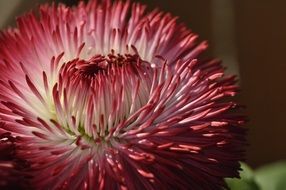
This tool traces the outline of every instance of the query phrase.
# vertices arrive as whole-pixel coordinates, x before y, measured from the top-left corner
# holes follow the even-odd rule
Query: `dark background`
[[[136,0],[149,5],[150,8],[160,7],[161,10],[170,12],[174,15],[179,16],[181,21],[185,22],[194,32],[200,34],[201,40],[208,40],[210,44],[208,55],[214,56],[222,58],[227,66],[231,68],[236,64],[235,69],[230,72],[239,74],[241,91],[237,98],[239,102],[247,106],[246,111],[251,121],[245,126],[249,129],[248,139],[250,144],[247,150],[247,163],[254,167],[286,158],[286,83],[286,24],[285,20],[286,16],[286,0],[276,0],[272,1],[266,0],[175,0]],[[13,24],[16,16],[36,6],[45,0],[22,0],[5,21],[3,28]],[[76,0],[61,0],[71,5],[77,2]],[[228,3],[228,8],[220,8],[223,2]],[[232,62],[228,62],[229,58],[236,61]],[[214,13],[221,16],[217,19]]]

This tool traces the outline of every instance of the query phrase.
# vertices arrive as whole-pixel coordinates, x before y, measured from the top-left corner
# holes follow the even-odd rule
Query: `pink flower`
[[[239,163],[243,156],[244,136],[244,129],[240,127],[244,120],[240,115],[235,113],[236,103],[228,101],[224,98],[236,94],[235,77],[223,77],[223,69],[218,60],[202,60],[199,55],[207,48],[206,42],[198,43],[197,36],[183,25],[177,24],[176,18],[156,10],[149,13],[145,13],[145,6],[135,3],[116,1],[116,2],[91,0],[87,5],[81,2],[77,7],[69,8],[63,5],[55,6],[40,6],[40,19],[32,12],[18,19],[18,27],[2,32],[0,39],[0,119],[6,124],[1,126],[1,130],[10,132],[13,138],[18,138],[16,155],[30,164],[29,174],[33,176],[30,183],[37,189],[135,189],[218,189],[225,186],[224,177],[238,177]]]
[[[15,153],[16,146],[15,144],[17,140],[16,138],[12,137],[10,133],[6,132],[1,129],[4,124],[5,123],[0,123],[0,156],[0,189],[5,189],[9,190],[14,189],[23,189],[28,188],[29,184],[28,183],[28,177],[29,177],[25,172],[25,170],[28,166],[26,162],[25,161],[18,158],[17,157]]]

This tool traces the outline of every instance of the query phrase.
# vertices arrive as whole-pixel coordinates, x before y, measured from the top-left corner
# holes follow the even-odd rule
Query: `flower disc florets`
[[[235,77],[223,77],[223,69],[218,60],[204,60],[199,56],[207,47],[206,42],[197,43],[197,36],[184,26],[176,24],[176,18],[156,10],[146,14],[144,5],[120,1],[113,2],[92,0],[86,4],[82,2],[76,7],[69,8],[63,5],[41,6],[39,19],[32,12],[18,19],[18,27],[3,32],[0,37],[0,109],[1,129],[17,139],[15,154],[29,163],[30,184],[37,189],[104,189],[109,190],[120,189],[124,190],[155,189],[218,189],[225,186],[224,177],[238,177],[239,162],[243,157],[244,131],[240,126],[245,120],[233,111],[237,108],[236,103],[225,100],[224,97],[232,96],[236,94]]]

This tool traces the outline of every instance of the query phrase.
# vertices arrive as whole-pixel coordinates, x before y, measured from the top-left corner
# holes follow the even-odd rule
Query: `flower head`
[[[13,137],[12,137],[10,133],[3,131],[0,127],[0,182],[0,188],[9,190],[10,189],[23,189],[28,188],[29,184],[28,183],[28,178],[29,176],[25,173],[25,169],[28,167],[27,163],[16,156],[15,152],[17,139]],[[4,124],[5,123],[0,123],[1,128]]]
[[[36,17],[34,13],[30,13],[18,19],[18,27],[2,32],[0,39],[0,118],[5,124],[0,128],[18,138],[16,154],[30,164],[29,174],[33,176],[31,184],[40,189],[198,189],[218,189],[224,186],[224,177],[238,177],[239,162],[242,158],[244,141],[244,131],[240,126],[244,119],[232,111],[237,107],[236,103],[224,100],[225,97],[234,96],[237,89],[234,77],[223,77],[223,69],[218,60],[203,60],[199,56],[207,47],[206,42],[198,43],[197,36],[184,26],[176,23],[176,18],[157,10],[147,13],[141,4],[119,1],[113,2],[92,0],[86,4],[81,2],[77,7],[69,8],[63,5],[55,6],[40,6],[40,18]]]

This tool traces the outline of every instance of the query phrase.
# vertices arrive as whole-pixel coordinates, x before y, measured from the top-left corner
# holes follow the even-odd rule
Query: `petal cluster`
[[[25,189],[29,187],[29,183],[28,181],[29,175],[25,172],[28,168],[28,164],[23,160],[16,156],[16,142],[18,141],[16,138],[12,137],[10,133],[5,131],[0,128],[0,182],[0,188],[5,190],[5,189],[9,190],[10,189]],[[0,123],[1,127],[5,125],[4,123]]]
[[[129,190],[148,189],[219,189],[225,186],[224,177],[238,177],[239,162],[243,157],[244,138],[243,117],[236,113],[238,105],[227,98],[236,94],[235,76],[225,77],[220,61],[214,59],[208,60],[202,59],[200,55],[207,47],[206,42],[198,43],[196,35],[170,15],[156,10],[149,13],[145,11],[146,7],[140,4],[120,1],[107,1],[92,0],[86,4],[81,1],[78,6],[70,8],[63,5],[42,5],[38,18],[35,13],[29,13],[19,18],[17,27],[0,33],[0,119],[3,124],[0,129],[13,138],[17,138],[15,154],[29,164],[30,182],[35,189],[114,189]],[[0,172],[4,165],[0,162]]]

